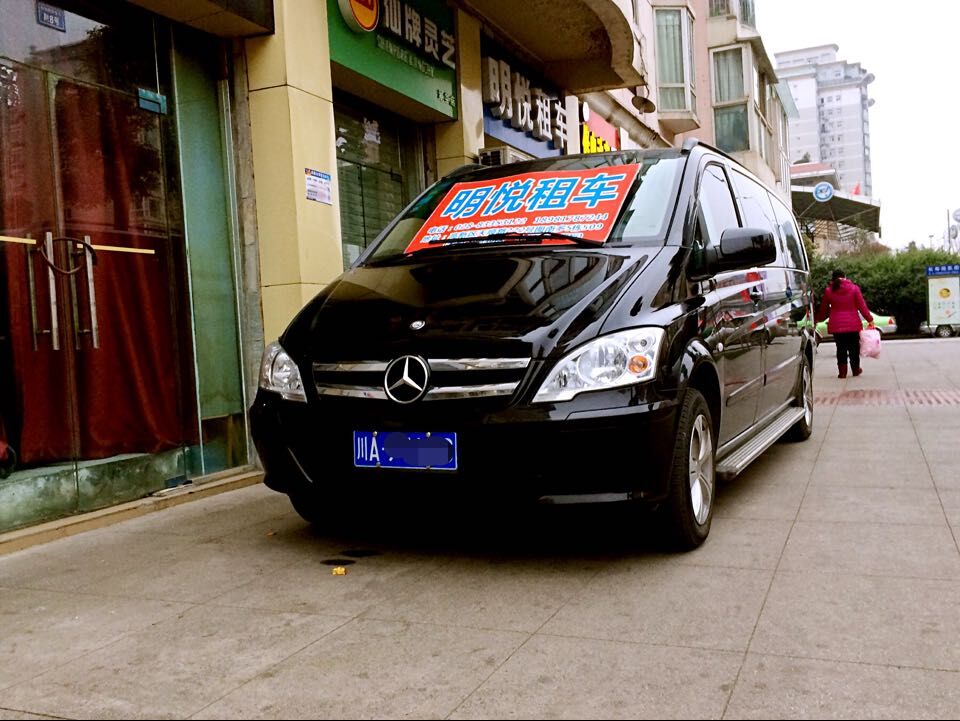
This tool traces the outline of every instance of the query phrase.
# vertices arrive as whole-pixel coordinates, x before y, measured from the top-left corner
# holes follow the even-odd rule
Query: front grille
[[[509,358],[501,359],[479,358],[460,359],[426,359],[430,369],[430,384],[423,401],[508,396],[513,394],[523,379],[530,362],[530,358]],[[313,363],[313,373],[316,390],[320,395],[387,400],[388,396],[384,389],[384,375],[390,361],[353,361],[332,363]]]

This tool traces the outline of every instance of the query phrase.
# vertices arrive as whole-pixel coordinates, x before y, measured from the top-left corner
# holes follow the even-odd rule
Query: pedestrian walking
[[[847,378],[848,363],[856,377],[863,373],[860,364],[860,333],[862,326],[861,314],[869,323],[869,327],[873,328],[873,317],[868,308],[859,286],[846,278],[844,271],[836,268],[832,274],[830,283],[825,290],[815,322],[828,318],[828,332],[834,336],[837,350],[838,378]]]

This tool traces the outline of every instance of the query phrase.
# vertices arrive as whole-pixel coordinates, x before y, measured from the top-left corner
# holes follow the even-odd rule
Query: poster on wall
[[[601,244],[607,239],[641,167],[636,164],[585,170],[532,172],[488,180],[454,184],[420,229],[407,248],[407,253],[438,245],[455,245],[457,241],[489,238],[490,243],[502,242],[504,234],[534,235],[556,233],[575,236]],[[546,239],[543,244],[566,244],[572,241],[560,239]]]
[[[931,326],[960,323],[960,276],[946,277],[928,277],[928,286],[929,322]]]
[[[306,190],[306,199],[332,205],[332,194],[331,177],[330,175],[311,168],[305,168]]]

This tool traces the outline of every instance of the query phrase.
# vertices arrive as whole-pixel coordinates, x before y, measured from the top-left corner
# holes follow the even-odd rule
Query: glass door
[[[16,78],[0,99],[0,327],[0,530],[137,498],[186,479],[185,448],[197,441],[189,315],[183,244],[169,218],[179,215],[178,194],[170,189],[166,144],[169,131],[162,116],[140,108],[137,96],[0,59],[0,68]]]

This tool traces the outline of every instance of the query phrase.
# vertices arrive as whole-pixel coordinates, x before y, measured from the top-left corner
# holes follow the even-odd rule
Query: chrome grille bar
[[[459,371],[524,370],[532,361],[528,358],[506,358],[502,359],[490,358],[465,358],[461,359],[427,359],[432,372]],[[314,363],[313,368],[314,372],[385,372],[389,362],[379,361],[354,361],[356,362]]]
[[[512,394],[520,382],[507,383],[466,386],[447,386],[433,388],[426,393],[423,401],[503,396]],[[340,384],[316,384],[317,394],[330,396],[384,400],[388,398],[382,387],[363,386]]]
[[[428,363],[432,372],[511,371],[524,371],[532,361],[528,358],[463,358],[459,359],[431,359]],[[439,400],[506,396],[513,395],[520,383],[520,378],[510,382],[475,384],[460,383],[433,387],[426,393],[423,400]],[[319,395],[384,400],[389,399],[382,385],[334,383],[328,377],[315,383]],[[390,363],[383,361],[350,361],[352,362],[313,363],[314,374],[344,373],[384,373]]]

